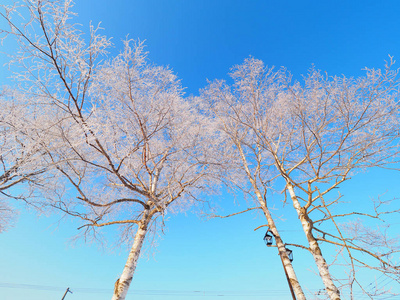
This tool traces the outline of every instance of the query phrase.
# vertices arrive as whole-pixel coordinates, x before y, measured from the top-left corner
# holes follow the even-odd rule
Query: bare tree
[[[273,155],[275,166],[286,182],[286,190],[289,194],[301,222],[309,244],[309,248],[316,262],[330,299],[339,299],[339,294],[329,277],[329,270],[320,248],[321,242],[327,242],[340,247],[346,253],[351,269],[351,282],[357,285],[368,294],[356,277],[357,267],[375,269],[387,274],[398,274],[396,262],[390,260],[398,250],[398,243],[389,242],[388,237],[375,235],[374,243],[375,247],[368,247],[361,235],[356,238],[341,228],[340,219],[348,220],[361,216],[378,219],[390,212],[383,210],[381,203],[377,204],[372,211],[362,210],[356,212],[338,213],[335,207],[339,199],[330,193],[353,174],[366,168],[387,166],[398,161],[399,140],[398,71],[390,70],[394,61],[390,61],[383,70],[366,69],[366,76],[356,79],[341,77],[328,77],[312,69],[304,80],[304,85],[296,83],[288,88],[287,105],[290,109],[293,128],[290,144],[281,143],[278,150],[269,137],[264,137],[264,146]],[[334,231],[327,232],[323,227],[328,228],[326,221],[333,225]]]
[[[123,272],[115,284],[113,299],[125,299],[146,236],[160,224],[167,213],[184,209],[194,203],[203,192],[214,186],[210,181],[217,178],[218,167],[223,165],[211,122],[199,113],[195,103],[182,99],[182,89],[175,75],[169,69],[149,64],[141,42],[125,41],[123,51],[113,59],[104,62],[99,59],[110,45],[109,40],[101,36],[92,28],[86,44],[77,26],[71,24],[71,1],[26,1],[22,7],[6,8],[2,15],[11,25],[7,32],[18,39],[21,51],[13,60],[24,69],[15,75],[23,82],[25,91],[41,101],[42,105],[48,108],[48,116],[54,123],[47,130],[51,137],[42,144],[44,163],[53,165],[52,180],[48,180],[41,190],[47,203],[69,215],[82,219],[83,223],[80,228],[85,236],[97,237],[98,229],[113,225],[119,228],[122,241],[129,242],[133,239],[132,246]],[[18,24],[15,13],[29,14],[28,24]]]
[[[287,250],[270,210],[271,201],[268,201],[275,175],[271,171],[272,166],[269,152],[263,148],[263,142],[262,137],[254,133],[255,129],[262,125],[253,119],[253,114],[271,114],[264,110],[268,107],[254,106],[248,99],[263,97],[269,98],[287,84],[284,71],[274,73],[270,70],[263,74],[254,74],[260,70],[255,65],[252,73],[247,73],[241,79],[247,82],[253,80],[253,76],[260,76],[263,84],[270,86],[269,91],[257,90],[250,86],[241,86],[239,82],[235,82],[234,87],[230,88],[222,81],[215,81],[202,91],[201,96],[207,106],[207,110],[218,125],[220,130],[225,134],[225,147],[233,149],[236,163],[230,164],[234,168],[231,174],[227,174],[227,184],[235,186],[255,200],[257,207],[247,209],[243,212],[255,209],[261,209],[267,220],[268,231],[272,234],[275,240],[279,255],[282,261],[284,270],[289,282],[289,286],[294,297],[298,299],[306,299],[289,258]],[[240,179],[240,173],[246,180]],[[264,91],[269,95],[263,95]]]
[[[297,82],[291,84],[291,76],[283,70],[274,71],[264,66],[261,61],[250,58],[241,65],[233,67],[231,77],[235,80],[232,87],[217,81],[211,84],[204,95],[218,103],[226,103],[231,119],[241,131],[247,139],[254,138],[248,142],[253,149],[256,157],[263,158],[263,163],[259,168],[269,172],[265,179],[260,178],[260,182],[265,182],[277,190],[283,190],[288,193],[301,222],[308,242],[308,247],[296,245],[309,251],[313,256],[328,295],[330,299],[340,299],[340,293],[321,249],[321,244],[326,242],[338,246],[347,256],[352,278],[351,283],[356,284],[362,289],[362,285],[355,277],[358,267],[375,269],[385,274],[398,276],[398,269],[392,257],[399,249],[383,235],[376,237],[374,247],[365,246],[372,241],[365,241],[365,235],[355,234],[356,230],[343,230],[339,223],[341,218],[347,221],[353,216],[362,216],[378,219],[390,211],[380,211],[381,205],[372,212],[360,212],[336,213],[333,208],[339,202],[337,197],[332,198],[331,193],[352,174],[367,168],[385,166],[398,160],[399,133],[398,81],[397,72],[391,70],[392,61],[382,70],[366,69],[366,76],[358,79],[323,76],[313,68],[304,79],[304,85]],[[334,225],[334,231],[325,229],[326,221]],[[250,162],[256,167],[258,162],[256,158]],[[236,127],[231,134],[236,135]],[[360,252],[362,256],[357,256],[355,252]],[[376,264],[369,260],[374,259]]]

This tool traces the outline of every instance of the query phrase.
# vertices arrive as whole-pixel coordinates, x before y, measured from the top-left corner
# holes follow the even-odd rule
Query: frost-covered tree
[[[368,268],[398,279],[399,271],[397,265],[398,244],[387,236],[368,229],[355,221],[355,217],[366,217],[378,220],[391,211],[382,211],[380,203],[371,211],[342,211],[346,208],[332,194],[350,175],[368,168],[386,166],[399,160],[399,118],[398,93],[399,81],[396,71],[391,70],[392,61],[382,70],[366,69],[366,76],[355,79],[343,77],[328,77],[313,69],[304,78],[304,83],[296,82],[292,83],[290,74],[282,70],[275,71],[267,67],[259,60],[249,58],[241,65],[234,67],[231,73],[234,83],[230,86],[221,81],[215,81],[205,90],[203,96],[215,102],[214,107],[222,106],[218,114],[229,115],[230,136],[242,136],[246,146],[254,157],[249,163],[256,171],[247,171],[262,183],[288,194],[290,199],[302,225],[308,245],[295,245],[309,251],[313,257],[330,299],[340,299],[339,288],[343,283],[332,275],[322,249],[323,244],[335,245],[346,260],[342,264],[349,267],[347,271],[350,276],[350,296],[355,285],[368,295],[356,275],[358,270]]]
[[[27,1],[21,6],[6,8],[2,15],[9,22],[10,28],[5,34],[16,37],[20,45],[20,52],[14,56],[13,62],[22,69],[17,71],[17,77],[24,85],[20,87],[50,111],[47,115],[54,125],[47,129],[50,136],[43,145],[43,163],[54,165],[49,179],[41,190],[45,203],[83,221],[80,228],[85,236],[97,237],[100,229],[107,226],[118,227],[122,242],[131,242],[131,248],[125,267],[115,285],[113,299],[125,299],[146,236],[151,231],[162,225],[164,216],[172,211],[179,211],[193,204],[201,194],[216,183],[210,184],[210,180],[216,179],[218,168],[223,165],[223,157],[219,156],[218,140],[213,136],[215,132],[205,116],[200,115],[195,103],[182,98],[182,89],[178,80],[171,70],[148,63],[142,42],[125,41],[123,51],[113,59],[99,61],[110,45],[109,40],[98,34],[96,29],[91,28],[91,34],[85,39],[77,26],[71,24],[71,1]],[[28,23],[20,23],[16,13],[27,17]]]
[[[374,246],[369,247],[365,235],[360,232],[357,237],[345,229],[347,221],[353,222],[361,217],[383,220],[382,217],[391,211],[386,211],[381,203],[377,203],[372,210],[367,210],[369,204],[364,202],[365,206],[356,211],[343,211],[344,205],[339,203],[340,198],[334,196],[332,192],[351,176],[365,169],[382,166],[387,167],[399,160],[399,96],[398,92],[399,82],[397,70],[390,70],[393,63],[391,60],[383,70],[365,69],[366,75],[357,79],[342,77],[330,77],[312,69],[304,79],[304,84],[295,83],[288,88],[289,95],[286,105],[289,109],[293,126],[289,143],[281,143],[277,150],[271,138],[265,137],[264,147],[270,151],[274,158],[275,166],[286,183],[286,190],[292,201],[301,222],[309,244],[309,248],[316,262],[330,299],[337,299],[339,296],[328,276],[328,269],[322,255],[320,245],[326,243],[338,246],[350,266],[350,294],[352,294],[353,285],[357,285],[363,292],[368,293],[357,279],[357,269],[375,269],[389,276],[398,276],[397,255],[399,244],[383,233],[371,235]],[[338,285],[342,286],[341,276],[337,276]],[[333,226],[334,230],[327,230]]]
[[[284,72],[273,72],[268,69],[263,78],[263,83],[271,88],[267,91],[245,90],[240,87],[236,81],[232,88],[228,86],[222,81],[215,81],[202,91],[200,97],[203,101],[204,109],[215,123],[216,128],[224,134],[220,137],[224,140],[224,147],[231,148],[232,153],[231,170],[225,174],[226,185],[232,186],[252,199],[256,206],[246,209],[244,213],[258,208],[262,211],[267,221],[268,231],[273,236],[292,292],[297,299],[306,299],[295,272],[284,243],[271,210],[274,204],[270,197],[272,184],[275,178],[271,169],[273,165],[270,160],[270,154],[263,146],[263,138],[253,132],[260,124],[254,122],[252,113],[267,114],[277,113],[271,110],[266,111],[267,107],[253,106],[249,99],[256,97],[270,97],[288,83]],[[253,74],[247,73],[242,80],[252,80]],[[228,216],[237,215],[237,213]],[[256,95],[253,93],[261,93]]]

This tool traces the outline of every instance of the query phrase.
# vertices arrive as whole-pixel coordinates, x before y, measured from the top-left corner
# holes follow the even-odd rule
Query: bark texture
[[[148,228],[147,224],[142,224],[138,229],[131,249],[126,263],[122,273],[120,277],[116,282],[113,296],[111,300],[125,300],[126,296],[135,271],[142,247]]]

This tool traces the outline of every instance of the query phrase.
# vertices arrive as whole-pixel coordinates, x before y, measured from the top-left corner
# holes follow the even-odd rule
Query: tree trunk
[[[306,298],[299,283],[291,262],[286,251],[285,245],[282,240],[277,229],[272,217],[262,198],[261,194],[256,192],[259,202],[266,217],[270,231],[272,232],[275,238],[276,244],[278,248],[279,254],[282,260],[283,266],[289,279],[291,285],[296,296],[297,300],[306,300]]]
[[[141,250],[146,234],[148,230],[148,222],[144,220],[144,223],[139,224],[138,229],[135,236],[134,241],[127,260],[126,264],[120,277],[116,282],[113,295],[112,300],[124,300],[126,296],[131,282],[137,265],[137,263]]]
[[[255,180],[252,176],[250,170],[248,166],[247,161],[240,143],[236,143],[242,160],[245,171],[257,197],[259,203],[263,211],[268,223],[269,228],[274,235],[277,247],[279,252],[278,253],[281,258],[284,269],[289,281],[289,285],[293,288],[293,291],[296,296],[298,300],[306,300],[306,298],[299,283],[291,262],[289,258],[284,244],[280,236],[273,219]]]
[[[330,274],[328,265],[323,257],[322,252],[317,241],[312,233],[313,224],[306,211],[300,204],[294,191],[294,189],[291,183],[287,181],[287,187],[289,192],[295,209],[298,215],[310,247],[310,251],[313,256],[317,266],[321,278],[325,286],[327,292],[331,300],[340,300],[340,293],[338,289],[335,285],[332,279]]]

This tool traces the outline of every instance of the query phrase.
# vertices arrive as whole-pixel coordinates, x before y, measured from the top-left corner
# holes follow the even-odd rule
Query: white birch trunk
[[[283,265],[291,286],[295,295],[298,300],[306,300],[306,298],[299,283],[291,262],[287,254],[285,246],[280,236],[272,217],[261,193],[258,187],[256,182],[253,178],[247,163],[247,161],[240,143],[237,143],[237,145],[243,164],[246,173],[252,185],[257,198],[267,220],[269,228],[274,235],[276,243],[279,253],[278,253],[281,258]]]
[[[261,194],[257,189],[256,194],[260,204],[266,217],[270,231],[272,232],[275,238],[276,244],[285,269],[291,285],[296,296],[297,300],[306,300],[306,298],[299,283],[291,262],[287,254],[285,246],[281,238],[271,215],[263,200]]]
[[[125,299],[131,282],[136,268],[138,259],[140,255],[141,250],[148,228],[147,223],[146,223],[139,225],[139,226],[135,236],[134,241],[127,260],[126,264],[120,277],[116,282],[113,296],[111,300],[123,300]]]
[[[327,292],[331,300],[340,300],[340,293],[338,289],[335,285],[330,274],[328,265],[323,257],[322,252],[317,241],[312,233],[312,223],[308,216],[304,210],[301,206],[294,191],[294,189],[291,183],[287,181],[287,187],[289,192],[295,209],[298,215],[310,247],[310,251],[313,256],[317,266],[321,278],[325,286]]]

